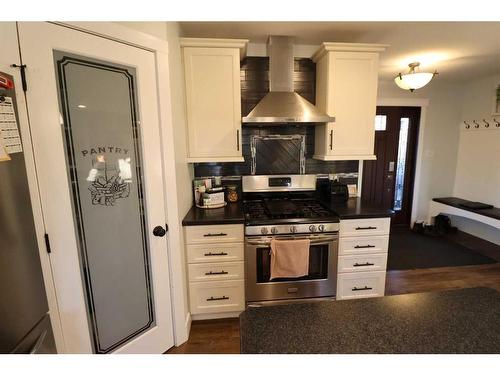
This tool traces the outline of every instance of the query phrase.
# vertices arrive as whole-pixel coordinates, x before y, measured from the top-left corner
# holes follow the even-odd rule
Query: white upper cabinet
[[[374,150],[374,138],[375,134],[374,125],[376,110],[379,53],[385,50],[386,45],[373,44],[323,43],[320,49],[314,54],[313,59],[316,63],[316,106],[331,116],[335,118],[335,122],[317,125],[315,131],[315,149],[314,158],[321,160],[352,160],[375,159]]]
[[[218,39],[181,38],[181,43],[185,78],[188,137],[188,162],[234,162],[243,161],[241,139],[241,111],[240,60],[246,51],[247,40]]]

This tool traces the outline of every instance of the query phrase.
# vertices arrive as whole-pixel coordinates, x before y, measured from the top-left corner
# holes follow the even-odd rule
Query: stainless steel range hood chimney
[[[242,118],[242,122],[247,124],[260,123],[265,123],[268,125],[280,125],[286,123],[311,123],[332,122],[336,120],[317,108],[311,103],[293,91],[293,77],[294,67],[293,44],[293,38],[286,36],[270,36],[267,48],[269,57],[270,92],[261,100],[247,116]]]

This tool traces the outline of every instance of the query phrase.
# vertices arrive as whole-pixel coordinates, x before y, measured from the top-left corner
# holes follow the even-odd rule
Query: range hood
[[[243,124],[265,123],[268,125],[280,125],[286,123],[317,123],[332,122],[336,119],[328,115],[316,107],[311,103],[293,91],[293,75],[294,67],[293,44],[293,38],[285,36],[270,36],[267,48],[269,57],[270,92],[261,100],[247,116],[242,118]]]

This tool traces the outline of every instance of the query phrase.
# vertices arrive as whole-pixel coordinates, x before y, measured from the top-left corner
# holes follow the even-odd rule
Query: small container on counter
[[[218,208],[226,206],[225,195],[225,187],[221,186],[221,178],[215,178],[198,179],[193,181],[194,189],[195,205],[200,208]],[[219,182],[220,186],[217,186]]]
[[[232,203],[237,202],[239,198],[237,190],[237,186],[233,185],[229,185],[228,187],[227,185],[227,200]]]

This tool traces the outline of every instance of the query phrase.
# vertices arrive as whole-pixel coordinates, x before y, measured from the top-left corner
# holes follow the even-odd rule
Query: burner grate
[[[265,220],[288,219],[314,219],[331,217],[333,213],[316,201],[311,199],[307,200],[281,199],[270,199],[268,200],[245,201],[244,206],[245,216],[251,220]]]

